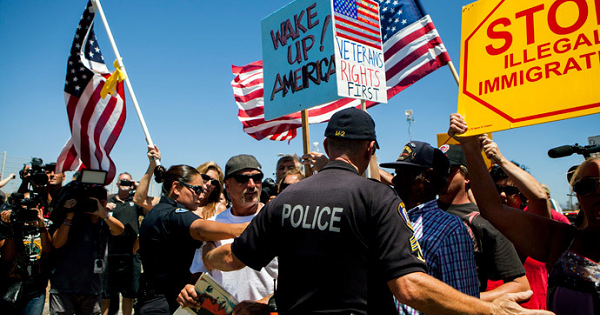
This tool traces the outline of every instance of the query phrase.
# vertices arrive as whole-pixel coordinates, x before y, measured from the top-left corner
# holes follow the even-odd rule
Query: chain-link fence
[[[4,179],[14,173],[16,178],[9,181],[4,187],[0,187],[0,189],[8,195],[17,191],[22,182],[18,172],[22,170],[25,164],[31,164],[32,157],[21,157],[9,155],[6,151],[0,151],[0,180]],[[162,184],[158,184],[153,180],[151,180],[148,196],[160,196],[161,194]],[[110,194],[114,194],[117,193],[117,189],[116,185],[117,179],[116,179],[106,187]],[[65,173],[63,185],[71,181],[75,172],[69,171]],[[138,178],[134,173],[134,180],[139,181],[141,177],[140,174]]]

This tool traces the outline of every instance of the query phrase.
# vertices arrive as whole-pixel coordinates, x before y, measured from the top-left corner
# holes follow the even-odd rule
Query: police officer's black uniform
[[[139,251],[144,269],[144,280],[141,284],[139,305],[135,308],[142,314],[154,313],[159,310],[164,310],[164,313],[172,314],[178,307],[176,298],[181,289],[187,284],[191,276],[189,269],[194,256],[195,249],[203,243],[192,238],[190,234],[190,225],[199,217],[171,198],[163,196],[158,204],[147,214],[140,227],[140,247]]]
[[[361,177],[352,165],[339,161],[331,161],[317,174],[288,187],[284,192],[268,204],[253,220],[248,228],[232,243],[232,251],[243,263],[257,270],[266,265],[276,255],[279,260],[279,278],[276,295],[276,300],[279,312],[286,314],[310,314],[314,312],[323,312],[337,314],[397,314],[387,281],[412,272],[426,272],[426,267],[406,215],[402,201],[389,187],[378,182]]]

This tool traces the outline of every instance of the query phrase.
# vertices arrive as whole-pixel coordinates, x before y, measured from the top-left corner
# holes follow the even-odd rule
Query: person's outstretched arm
[[[530,284],[525,274],[521,276],[516,278],[509,281],[505,280],[503,284],[491,290],[480,293],[480,298],[485,301],[489,301],[490,302],[505,295],[505,294],[522,292],[530,290]]]
[[[210,268],[217,269],[223,271],[232,271],[241,269],[245,267],[246,265],[238,259],[231,249],[231,244],[226,244],[213,249],[209,249],[205,257],[205,262]]]
[[[426,314],[512,314],[554,314],[550,312],[541,310],[528,310],[523,308],[516,303],[518,301],[524,301],[532,296],[532,291],[508,294],[490,303],[461,293],[450,286],[422,272],[413,272],[392,280],[388,281],[389,288],[400,303],[410,306]]]
[[[564,224],[513,208],[503,206],[491,177],[480,154],[480,142],[478,136],[466,137],[459,137],[469,129],[461,114],[452,114],[450,118],[450,126],[448,134],[460,142],[465,155],[472,189],[477,202],[480,213],[514,244],[518,251],[537,260],[546,262],[550,248],[555,243],[560,242],[565,230]]]
[[[201,219],[197,219],[190,225],[190,235],[195,239],[201,241],[216,241],[238,237],[245,229],[248,226],[249,222],[236,224],[223,223],[210,220]]]
[[[16,175],[13,173],[10,174],[5,178],[1,180],[0,181],[0,188],[4,187],[9,181],[16,178]]]
[[[159,150],[156,145],[153,147],[148,145],[148,151],[147,155],[149,160],[149,166],[146,172],[142,177],[138,184],[133,200],[134,203],[140,206],[144,209],[146,213],[152,209],[155,205],[159,203],[161,197],[154,197],[148,196],[149,187],[150,181],[152,178],[154,170],[156,167],[156,160],[161,160],[161,155]]]
[[[501,153],[497,144],[486,136],[488,135],[483,135],[482,143],[484,152],[490,160],[499,166],[512,181],[523,195],[528,199],[528,211],[532,213],[540,215],[544,217],[551,218],[551,205],[547,196],[544,190],[540,184],[533,176],[504,157]]]

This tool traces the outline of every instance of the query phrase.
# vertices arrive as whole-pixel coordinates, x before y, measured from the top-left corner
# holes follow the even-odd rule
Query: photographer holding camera
[[[50,314],[101,314],[102,275],[104,268],[103,258],[109,233],[114,236],[121,234],[124,230],[123,224],[108,213],[114,206],[108,206],[108,193],[106,189],[99,185],[84,184],[82,179],[80,182],[73,182],[66,186],[66,201],[53,214],[53,224],[51,229],[56,256],[55,268],[51,278],[50,303]],[[80,178],[86,178],[86,174],[82,174]]]
[[[123,172],[118,177],[117,185],[118,193],[108,199],[109,203],[115,205],[112,211],[112,216],[124,224],[125,230],[121,235],[108,237],[108,248],[106,270],[104,276],[102,310],[103,314],[108,314],[111,299],[119,300],[119,292],[122,296],[122,311],[123,315],[131,315],[133,308],[133,300],[137,294],[139,286],[139,280],[141,269],[141,262],[137,250],[139,246],[138,236],[139,232],[139,222],[138,217],[145,214],[144,208],[134,204],[133,197],[137,184],[128,172]]]
[[[0,308],[3,314],[23,314],[42,315],[49,275],[47,255],[52,249],[51,239],[47,229],[48,220],[43,217],[40,198],[36,198],[33,192],[27,192],[23,194],[16,193],[10,196],[7,205],[9,209],[0,212],[0,240],[4,241],[0,263],[2,272],[0,276]]]
[[[62,183],[64,179],[64,174],[60,173],[55,173],[55,169],[56,163],[52,163],[44,164],[41,158],[34,157],[30,163],[32,165],[30,166],[26,164],[19,172],[19,176],[23,180],[18,190],[19,193],[24,193],[28,191],[34,191],[42,197],[42,209],[45,217],[48,218],[53,206],[52,201],[62,187]]]

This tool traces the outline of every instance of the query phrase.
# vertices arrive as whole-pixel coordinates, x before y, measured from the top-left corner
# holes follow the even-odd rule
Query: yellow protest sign
[[[461,73],[457,111],[464,116],[469,126],[468,136],[598,113],[600,112],[600,18],[600,1],[590,0],[481,0],[464,7],[462,17]]]

